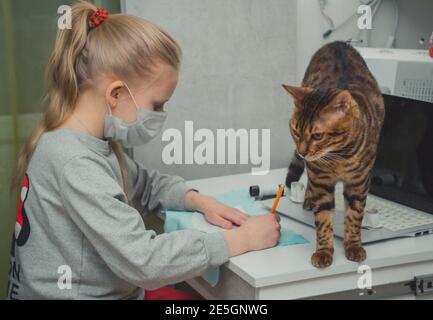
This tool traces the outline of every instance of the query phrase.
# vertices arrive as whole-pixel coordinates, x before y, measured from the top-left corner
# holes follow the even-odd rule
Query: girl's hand
[[[280,236],[280,231],[281,227],[279,222],[280,220],[277,214],[268,213],[268,214],[252,217],[242,226],[236,229],[225,231],[225,237],[227,244],[229,256],[231,257],[239,255],[249,251],[261,250],[275,246]]]
[[[237,209],[229,207],[210,197],[201,194],[194,191],[191,191],[186,194],[185,205],[187,209],[192,210],[198,211],[203,213],[207,221],[212,224],[226,229],[231,229],[235,225],[241,226],[249,217],[249,216]]]
[[[202,211],[207,221],[212,224],[219,226],[225,229],[231,229],[235,225],[241,226],[249,217],[246,214],[239,210],[225,205],[212,198],[210,198],[206,201],[204,209],[198,211]]]
[[[202,195],[194,191],[188,191],[185,197],[185,209],[193,211],[198,211],[204,213],[206,220],[213,224],[230,230],[225,231],[224,234],[227,245],[229,256],[231,257],[239,255],[249,251],[259,250],[272,247],[277,243],[280,236],[280,217],[276,214],[270,213],[258,216],[251,217],[236,209],[227,206],[210,197]],[[232,228],[234,224],[242,227],[237,228]]]

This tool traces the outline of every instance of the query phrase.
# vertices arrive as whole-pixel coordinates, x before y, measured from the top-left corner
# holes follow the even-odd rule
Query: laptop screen
[[[433,214],[433,103],[424,102],[390,95],[384,95],[386,114],[380,140],[376,162],[371,177],[370,193],[407,206]]]

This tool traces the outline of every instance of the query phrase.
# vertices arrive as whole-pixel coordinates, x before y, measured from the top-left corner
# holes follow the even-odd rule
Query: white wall
[[[184,52],[184,56],[179,85],[172,99],[168,105],[169,118],[166,128],[178,128],[183,132],[185,119],[194,121],[195,130],[202,128],[216,129],[232,128],[237,129],[242,128],[271,129],[271,168],[286,167],[294,147],[289,135],[288,122],[290,115],[289,105],[291,101],[281,87],[281,83],[291,83],[295,81],[296,64],[295,57],[296,39],[295,0],[158,0],[126,0],[126,13],[138,15],[152,21],[167,30],[180,44]],[[230,174],[250,171],[252,165],[165,165],[160,158],[164,144],[159,137],[148,145],[135,149],[135,158],[147,166],[171,174],[177,174],[189,179]]]
[[[433,31],[433,21],[432,17],[433,7],[433,0],[384,0],[375,17],[373,24],[373,30],[369,33],[363,32],[359,35],[364,41],[369,40],[368,46],[373,47],[385,47],[389,36],[393,34],[396,18],[396,12],[395,3],[398,4],[399,19],[396,37],[395,47],[400,48],[423,49],[427,48],[427,44],[421,45],[418,42],[421,37],[428,39]],[[356,18],[334,33],[327,40],[323,39],[322,35],[329,28],[321,14],[319,9],[318,0],[297,0],[297,50],[296,50],[298,65],[297,66],[297,85],[301,82],[307,66],[314,52],[327,42],[338,40],[347,40],[350,38],[356,38],[358,31]],[[326,8],[326,12],[334,21],[335,25],[339,25],[355,12],[360,4],[360,0],[328,0],[328,4]]]

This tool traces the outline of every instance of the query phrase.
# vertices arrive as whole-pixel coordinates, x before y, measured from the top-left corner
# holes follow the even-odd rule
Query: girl
[[[118,143],[126,147],[134,147],[150,141],[162,128],[166,115],[164,105],[172,95],[177,83],[180,60],[180,48],[170,36],[153,24],[136,17],[119,14],[113,15],[86,2],[80,2],[72,7],[72,30],[60,30],[47,69],[47,109],[39,126],[24,149],[18,163],[15,186],[22,186],[15,231],[11,253],[11,267],[8,295],[9,299],[90,299],[142,299],[145,289],[155,289],[200,275],[206,268],[223,264],[231,257],[252,250],[258,250],[275,245],[279,237],[279,223],[272,213],[254,218],[188,188],[182,179],[147,170],[124,154]],[[140,215],[161,207],[166,209],[202,211],[208,221],[227,229],[221,232],[206,234],[193,230],[186,230],[157,236],[153,230],[147,230]]]

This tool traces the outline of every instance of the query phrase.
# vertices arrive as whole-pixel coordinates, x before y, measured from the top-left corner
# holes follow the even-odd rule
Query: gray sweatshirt
[[[228,261],[227,246],[222,232],[206,234],[192,229],[159,235],[144,226],[143,217],[147,212],[160,208],[184,210],[184,196],[189,189],[181,178],[173,177],[144,169],[141,165],[126,157],[129,180],[129,197],[133,206],[128,205],[123,189],[119,163],[107,142],[71,129],[45,133],[39,142],[30,162],[22,188],[11,252],[11,268],[9,274],[8,299],[143,299],[145,289],[155,289],[165,285],[177,283],[202,274],[209,266],[218,266]]]

